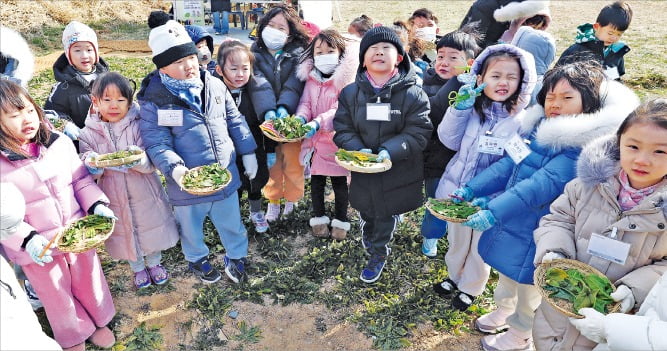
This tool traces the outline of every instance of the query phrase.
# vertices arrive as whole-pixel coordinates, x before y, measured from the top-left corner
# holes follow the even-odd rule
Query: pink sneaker
[[[166,283],[168,279],[168,274],[166,269],[160,264],[157,265],[152,267],[147,268],[151,279],[156,285],[162,285]]]
[[[534,350],[531,331],[525,332],[515,330],[510,328],[508,331],[498,334],[484,336],[481,341],[483,349],[486,351],[530,351]]]
[[[138,290],[141,289],[151,286],[151,280],[149,276],[149,274],[145,268],[143,271],[137,272],[134,273],[134,282],[135,286]]]
[[[280,204],[275,204],[269,203],[268,205],[267,212],[265,217],[268,222],[272,222],[277,220],[280,216]]]
[[[87,340],[99,347],[104,348],[110,348],[114,345],[116,341],[115,337],[113,333],[109,328],[105,326],[106,327],[98,328]]]
[[[508,328],[507,319],[513,312],[510,310],[499,308],[494,311],[480,317],[475,321],[475,325],[478,330],[485,333],[497,333],[502,331]]]

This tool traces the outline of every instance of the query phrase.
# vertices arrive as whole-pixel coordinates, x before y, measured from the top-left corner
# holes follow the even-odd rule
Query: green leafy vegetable
[[[335,154],[340,160],[347,161],[362,167],[366,167],[370,165],[370,163],[377,163],[377,155],[372,154],[358,151],[348,151],[343,149],[339,149]]]
[[[610,295],[613,291],[613,287],[608,279],[595,274],[585,274],[575,269],[570,269],[564,270],[560,268],[554,267],[548,269],[546,273],[546,284],[542,287],[546,290],[551,292],[549,296],[552,298],[566,300],[572,303],[572,311],[576,313],[582,308],[587,307],[591,307],[602,313],[608,313],[608,305],[615,303]]]
[[[294,116],[289,116],[285,118],[275,119],[272,121],[273,129],[277,132],[283,137],[289,139],[294,139],[303,137],[311,128],[302,123],[301,119]]]
[[[229,172],[223,168],[218,162],[213,164],[207,165],[188,171],[183,178],[183,186],[187,189],[196,189],[221,186],[227,183],[230,178]]]
[[[472,206],[468,202],[455,203],[451,200],[447,200],[429,199],[429,207],[433,210],[446,217],[453,218],[466,219],[471,215],[479,211],[479,208]]]
[[[75,222],[67,228],[60,240],[59,247],[69,247],[78,242],[93,238],[99,235],[108,233],[112,228],[112,219],[97,215],[89,215]]]
[[[123,150],[112,153],[104,154],[93,158],[94,161],[101,161],[110,160],[121,159],[139,154],[143,151],[141,151],[140,151]]]

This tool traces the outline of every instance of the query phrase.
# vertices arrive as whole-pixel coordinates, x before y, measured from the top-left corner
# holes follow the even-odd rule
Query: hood
[[[541,105],[537,104],[528,109],[520,118],[521,128],[522,133],[527,133],[535,128],[535,140],[541,144],[551,146],[555,151],[567,148],[580,148],[592,140],[601,136],[616,132],[622,122],[639,104],[639,100],[632,90],[618,82],[604,80],[600,88],[602,100],[602,107],[597,112],[551,118],[544,118],[544,109]]]
[[[26,86],[32,77],[34,72],[34,57],[25,39],[17,32],[5,26],[0,26],[0,52],[3,56],[17,60],[18,64],[13,73],[12,77],[20,80],[22,85]]]
[[[551,20],[550,12],[549,8],[550,2],[549,0],[527,0],[519,2],[511,2],[505,6],[495,10],[493,14],[493,18],[499,22],[508,22],[522,18],[521,23],[527,19],[536,15],[545,15],[547,23],[547,28]]]
[[[532,27],[526,26],[521,26],[515,34],[511,42],[511,44],[523,49],[532,54],[535,62],[537,76],[543,76],[555,59],[555,55],[556,47],[554,38],[547,31],[533,29]]]
[[[119,130],[123,130],[129,126],[133,120],[136,120],[140,118],[139,112],[140,108],[137,102],[133,101],[132,105],[128,111],[126,117],[116,123]],[[89,112],[86,118],[85,123],[85,127],[89,128],[95,131],[103,131],[104,126],[107,122],[101,120],[100,116],[96,113],[92,114]]]
[[[587,42],[592,42],[599,41],[595,35],[593,24],[587,23],[581,25],[577,27],[577,33],[575,37],[575,43],[579,43],[579,44]]]
[[[214,51],[213,38],[208,32],[205,28],[197,25],[184,25],[185,29],[192,40],[196,44],[203,39],[205,39],[208,48],[212,55],[215,55]]]
[[[79,76],[79,72],[71,65],[70,65],[68,60],[64,53],[59,56],[59,57],[53,65],[54,77],[59,82],[63,82],[75,79],[80,82],[82,86],[86,87],[90,84],[87,81]],[[98,63],[95,64],[96,72],[100,73],[103,72],[107,72],[109,67],[105,60],[100,56]]]
[[[524,109],[531,102],[531,95],[537,81],[537,76],[535,68],[535,63],[533,57],[529,52],[510,44],[499,44],[489,46],[481,52],[472,64],[471,73],[477,75],[481,70],[482,64],[487,57],[493,53],[503,51],[509,52],[515,54],[519,57],[521,69],[523,70],[524,74],[522,82],[520,86],[520,92],[518,101],[512,112],[514,114]]]
[[[424,73],[423,80],[423,84],[424,86],[435,85],[443,85],[447,83],[448,79],[444,79],[439,76],[436,72],[434,68],[428,68]]]
[[[344,55],[340,58],[340,62],[336,69],[330,78],[324,79],[318,71],[314,69],[314,60],[310,58],[299,64],[296,71],[297,78],[302,81],[307,81],[308,77],[315,79],[316,81],[323,82],[330,79],[338,90],[342,90],[347,85],[354,81],[354,78],[356,73],[355,68],[359,65],[358,58],[359,42],[348,42],[346,46]]]

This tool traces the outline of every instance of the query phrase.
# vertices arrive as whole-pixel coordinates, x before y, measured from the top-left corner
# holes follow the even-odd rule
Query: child
[[[615,130],[627,112],[638,104],[637,97],[627,88],[617,82],[606,81],[603,72],[599,66],[580,63],[556,67],[545,75],[544,87],[538,95],[539,105],[529,109],[522,119],[519,134],[528,135],[527,157],[521,160],[510,153],[466,183],[466,187],[454,192],[469,200],[474,196],[483,209],[463,224],[484,232],[479,240],[479,244],[470,249],[477,251],[487,264],[499,271],[499,281],[494,293],[497,310],[476,320],[476,328],[487,333],[494,333],[510,327],[507,332],[483,337],[482,342],[486,350],[497,349],[501,350],[520,349],[531,344],[530,335],[534,311],[540,301],[539,292],[532,284],[534,267],[532,263],[535,248],[532,234],[541,216],[548,212],[548,205],[561,194],[566,183],[574,178],[576,161],[583,146],[592,139]],[[489,201],[487,197],[498,192],[502,192]],[[517,215],[517,209],[521,209],[521,215]]]
[[[424,71],[436,60],[436,42],[440,37],[436,35],[439,34],[438,19],[433,12],[425,8],[421,8],[414,11],[408,20],[408,22],[413,39],[411,41],[411,45],[417,45],[423,47],[423,52],[417,58],[426,64],[425,67],[422,67]]]
[[[96,184],[78,157],[71,141],[58,132],[51,132],[42,111],[19,85],[6,80],[0,80],[0,182],[13,183],[24,196],[26,204],[25,223],[31,227],[1,241],[3,247],[11,260],[20,265],[41,299],[56,340],[61,347],[72,350],[84,350],[87,339],[99,347],[110,348],[115,342],[114,335],[107,326],[115,314],[112,298],[97,255],[94,249],[79,253],[67,253],[56,250],[49,250],[40,258],[41,253],[51,239],[68,224],[88,214],[94,214],[115,218],[114,214],[107,206],[109,201]]]
[[[423,89],[429,97],[431,109],[429,116],[434,128],[424,153],[424,178],[425,190],[427,197],[434,198],[438,183],[447,165],[456,152],[446,147],[440,142],[437,131],[443,116],[449,106],[449,95],[451,91],[457,91],[460,87],[457,80],[453,78],[466,71],[467,67],[471,66],[475,58],[481,50],[479,45],[480,35],[476,31],[474,26],[467,26],[461,29],[445,34],[437,43],[437,54],[434,66],[425,72]],[[429,211],[425,211],[421,229],[421,233],[424,238],[422,248],[422,253],[431,258],[437,256],[437,243],[446,231],[446,222],[436,218]],[[449,84],[450,81],[457,84]]]
[[[72,21],[65,28],[63,32],[62,41],[64,48],[64,52],[53,65],[54,76],[58,82],[54,86],[44,106],[44,110],[55,110],[60,117],[69,120],[63,132],[73,140],[77,139],[81,129],[85,124],[85,120],[91,106],[90,87],[97,75],[108,71],[108,65],[99,55],[98,44],[96,34],[91,28],[80,22]]]
[[[358,65],[358,43],[348,42],[335,30],[324,30],[317,35],[301,57],[297,73],[298,78],[306,83],[296,114],[304,119],[312,129],[307,138],[302,144],[300,159],[310,164],[311,180],[312,217],[309,222],[315,237],[329,237],[330,233],[328,226],[331,222],[331,237],[337,240],[343,240],[351,228],[347,218],[348,200],[348,190],[347,179],[350,172],[336,164],[334,153],[338,150],[333,141],[333,119],[338,106],[338,95],[345,86],[354,82],[355,70]],[[327,175],[330,179],[335,196],[335,214],[332,222],[325,214],[325,205],[324,196]]]
[[[534,233],[536,248],[534,260],[535,264],[563,257],[581,261],[597,269],[608,277],[618,288],[611,298],[620,303],[620,312],[625,313],[644,302],[649,291],[666,270],[665,259],[667,252],[667,179],[667,100],[657,99],[642,104],[625,119],[615,134],[592,141],[582,152],[577,164],[577,178],[566,185],[565,192],[552,203],[549,214],[543,217]],[[574,326],[570,325],[567,317],[557,312],[547,303],[542,303],[536,312],[533,333],[536,349],[566,349],[591,350],[596,344],[580,335]],[[626,254],[608,254],[609,243],[629,249]],[[639,333],[637,324],[627,324],[625,328],[626,337]],[[600,252],[599,256],[589,252]]]
[[[623,1],[617,1],[612,4],[605,6],[600,12],[594,24],[587,23],[578,27],[575,43],[562,53],[556,65],[583,60],[596,60],[602,64],[609,79],[619,80],[625,73],[624,60],[623,56],[631,50],[625,43],[621,42],[620,38],[629,26],[632,19],[633,13],[629,4]]]
[[[93,110],[86,119],[86,124],[79,137],[81,154],[90,172],[96,176],[98,184],[111,200],[110,207],[120,219],[115,225],[113,234],[105,241],[106,250],[114,259],[127,260],[134,274],[134,283],[137,289],[148,287],[153,283],[159,285],[165,284],[168,278],[167,271],[161,264],[161,251],[174,246],[178,240],[178,233],[172,211],[154,167],[146,155],[139,161],[132,165],[110,168],[96,168],[90,165],[90,159],[98,154],[110,153],[128,149],[139,149],[144,146],[139,133],[139,106],[132,101],[134,92],[128,80],[118,73],[113,72],[100,75],[93,85],[91,91]]]
[[[262,210],[262,197],[261,190],[267,183],[269,176],[269,172],[266,160],[268,153],[274,153],[276,142],[264,136],[259,127],[263,119],[258,117],[256,111],[264,111],[271,108],[270,102],[261,98],[262,91],[270,91],[271,87],[266,80],[259,80],[252,74],[254,61],[254,56],[247,46],[239,41],[230,40],[222,43],[219,48],[217,55],[218,64],[215,70],[230,91],[239,111],[243,115],[258,146],[255,152],[258,163],[258,169],[255,179],[250,179],[242,174],[242,184],[239,190],[239,198],[243,190],[247,191],[250,210],[250,218],[257,232],[264,233],[269,229],[269,225]],[[240,171],[246,171],[238,158],[236,164]],[[264,87],[260,86],[260,81],[264,81]]]
[[[147,152],[153,164],[165,175],[169,199],[174,208],[174,214],[181,227],[181,244],[183,253],[191,271],[205,283],[214,283],[221,278],[220,272],[212,266],[208,259],[209,250],[204,241],[203,224],[207,215],[215,226],[226,251],[224,258],[225,273],[236,284],[245,279],[245,258],[247,254],[248,240],[246,231],[241,220],[237,191],[241,183],[235,160],[237,154],[241,156],[247,177],[253,179],[257,171],[257,164],[254,152],[256,145],[248,127],[223,83],[206,71],[199,68],[196,48],[181,24],[169,19],[166,13],[154,10],[149,17],[150,36],[149,40],[157,70],[152,72],[144,79],[138,98],[141,108],[140,132]],[[183,177],[190,168],[217,163],[231,172],[232,179],[229,185],[216,193],[204,196],[193,195],[182,190]]]
[[[362,16],[356,18],[352,20],[348,27],[348,34],[356,40],[360,41],[367,31],[373,27],[373,22],[371,18],[364,14],[360,15]]]
[[[377,153],[379,159],[392,159],[392,168],[385,172],[372,174],[352,172],[349,196],[351,206],[359,211],[362,236],[362,243],[370,255],[370,259],[362,271],[360,279],[369,284],[379,279],[390,251],[389,245],[401,214],[416,209],[422,205],[423,158],[422,153],[432,129],[431,123],[428,118],[429,108],[427,96],[420,87],[416,85],[417,78],[398,37],[390,28],[381,26],[369,30],[360,43],[359,65],[355,82],[342,89],[334,121],[334,141],[338,147],[347,150],[358,150]]]
[[[198,58],[200,67],[208,71],[213,75],[215,72],[216,63],[211,54],[214,52],[213,37],[209,34],[205,28],[197,25],[186,25],[185,28],[193,42],[194,42],[198,50]]]
[[[299,57],[309,42],[308,36],[302,27],[300,19],[293,9],[283,6],[275,6],[260,21],[258,28],[259,37],[250,49],[255,56],[254,74],[259,78],[268,80],[272,88],[271,92],[264,93],[262,98],[270,102],[271,109],[256,112],[266,120],[285,117],[295,112],[305,84],[297,78],[295,73]],[[269,202],[266,218],[269,222],[276,221],[280,216],[280,199],[285,198],[285,204],[282,215],[286,216],[293,211],[295,202],[299,200],[304,195],[304,170],[298,159],[301,143],[282,143],[275,147],[275,153],[268,153],[267,159],[270,175],[269,181],[262,191]]]
[[[472,84],[467,84],[459,89],[459,95],[468,92],[470,97],[456,103],[447,110],[438,129],[438,134],[442,143],[448,148],[457,152],[446,167],[436,190],[436,198],[446,198],[457,188],[462,186],[501,157],[503,152],[500,146],[519,131],[519,118],[528,102],[536,79],[534,63],[531,55],[520,49],[508,44],[498,44],[486,48],[475,60],[471,69],[471,74],[476,76],[477,88],[473,89]],[[464,226],[459,223],[447,223],[447,237],[450,245],[445,257],[449,278],[441,283],[434,285],[435,290],[448,297],[458,289],[451,304],[457,309],[464,311],[472,304],[474,297],[480,295],[484,290],[490,269],[483,261],[476,249],[481,232]],[[496,147],[483,146],[496,143]],[[457,77],[461,80],[462,74]],[[476,99],[478,93],[482,94]]]

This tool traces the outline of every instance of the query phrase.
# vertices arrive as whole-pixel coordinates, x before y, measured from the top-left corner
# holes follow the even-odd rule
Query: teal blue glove
[[[319,129],[320,127],[319,123],[316,121],[312,121],[307,123],[304,125],[310,127],[310,129],[305,135],[306,138],[310,138],[314,136]]]
[[[276,161],[276,154],[274,153],[268,153],[266,154],[267,158],[267,166],[269,169],[273,167],[275,165]]]
[[[274,110],[270,110],[266,112],[264,116],[265,121],[272,120],[276,119],[277,118],[276,113]]]
[[[460,203],[464,201],[469,201],[473,199],[474,195],[472,189],[466,186],[466,187],[459,188],[455,190],[454,190],[450,196],[452,198],[452,202],[456,203]]]
[[[75,124],[71,122],[67,122],[62,132],[66,135],[72,140],[77,140],[81,132],[81,128],[80,130]]]
[[[482,210],[470,216],[469,216],[467,221],[462,223],[464,225],[472,228],[477,231],[483,232],[495,225],[496,220],[490,210]]]
[[[283,107],[282,106],[278,107],[276,111],[277,117],[278,118],[280,119],[285,118],[289,115],[287,110]]]
[[[91,165],[90,164],[91,160],[96,157],[99,156],[96,152],[88,152],[86,157],[84,161],[84,164],[91,175],[98,175],[103,173],[104,169],[102,168],[98,168]]]
[[[358,151],[362,152],[367,153],[372,153],[372,150],[367,148],[363,148]]]
[[[481,95],[482,90],[486,87],[487,83],[481,83],[477,88],[473,88],[473,85],[468,84],[461,86],[457,94],[455,99],[454,108],[458,110],[464,110],[472,108],[474,104],[477,97]]]
[[[378,153],[377,162],[381,162],[386,159],[387,160],[391,161],[391,158],[389,152],[385,149],[383,149]]]
[[[488,197],[484,196],[485,197],[480,197],[476,198],[471,201],[471,205],[479,207],[484,210],[488,209],[488,204],[490,200]]]

